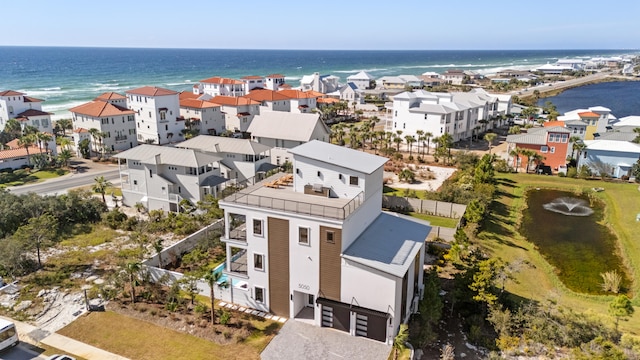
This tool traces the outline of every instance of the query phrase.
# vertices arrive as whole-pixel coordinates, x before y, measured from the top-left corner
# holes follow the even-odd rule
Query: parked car
[[[540,174],[548,175],[552,175],[552,170],[550,166],[544,165],[537,165],[535,169],[535,173]]]
[[[71,356],[67,355],[54,354],[47,358],[47,360],[76,360],[76,358]]]

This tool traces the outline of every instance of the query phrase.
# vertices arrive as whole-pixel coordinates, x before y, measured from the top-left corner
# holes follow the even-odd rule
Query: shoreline
[[[589,75],[579,78],[549,84],[545,84],[534,87],[524,91],[513,91],[509,94],[517,96],[525,103],[531,104],[536,107],[537,101],[534,97],[534,91],[537,90],[539,91],[538,99],[553,97],[558,95],[566,90],[599,83],[614,82],[640,81],[640,78],[625,76],[614,74],[608,71]]]

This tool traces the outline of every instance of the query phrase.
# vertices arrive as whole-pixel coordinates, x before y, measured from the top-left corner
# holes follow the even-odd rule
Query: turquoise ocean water
[[[428,71],[442,72],[448,69],[469,69],[485,74],[508,68],[529,69],[562,58],[585,58],[635,53],[627,50],[542,50],[440,51],[436,50],[414,51],[359,51],[261,50],[183,49],[89,48],[54,47],[0,47],[0,90],[17,90],[45,100],[43,110],[55,113],[54,119],[69,117],[68,108],[87,102],[106,91],[115,91],[121,93],[129,89],[147,85],[163,87],[178,91],[189,90],[199,80],[214,76],[232,77],[237,78],[248,75],[266,75],[280,72],[292,86],[298,86],[301,76],[315,72],[340,76],[343,82],[346,77],[364,69],[375,77],[404,74],[419,75]]]

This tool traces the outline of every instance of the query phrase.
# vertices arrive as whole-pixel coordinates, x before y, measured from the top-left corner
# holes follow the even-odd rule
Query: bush
[[[572,178],[576,178],[577,176],[577,168],[575,167],[569,167],[566,174],[566,177]]]
[[[231,318],[231,314],[229,311],[223,310],[222,311],[222,312],[219,316],[219,320],[220,324],[225,325],[226,325],[230,322]]]

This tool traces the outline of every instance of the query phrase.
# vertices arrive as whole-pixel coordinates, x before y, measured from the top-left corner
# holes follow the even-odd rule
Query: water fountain
[[[594,211],[590,208],[588,203],[586,200],[577,198],[569,197],[561,197],[555,199],[552,201],[543,205],[544,209],[565,215],[570,216],[587,216],[592,215]]]

